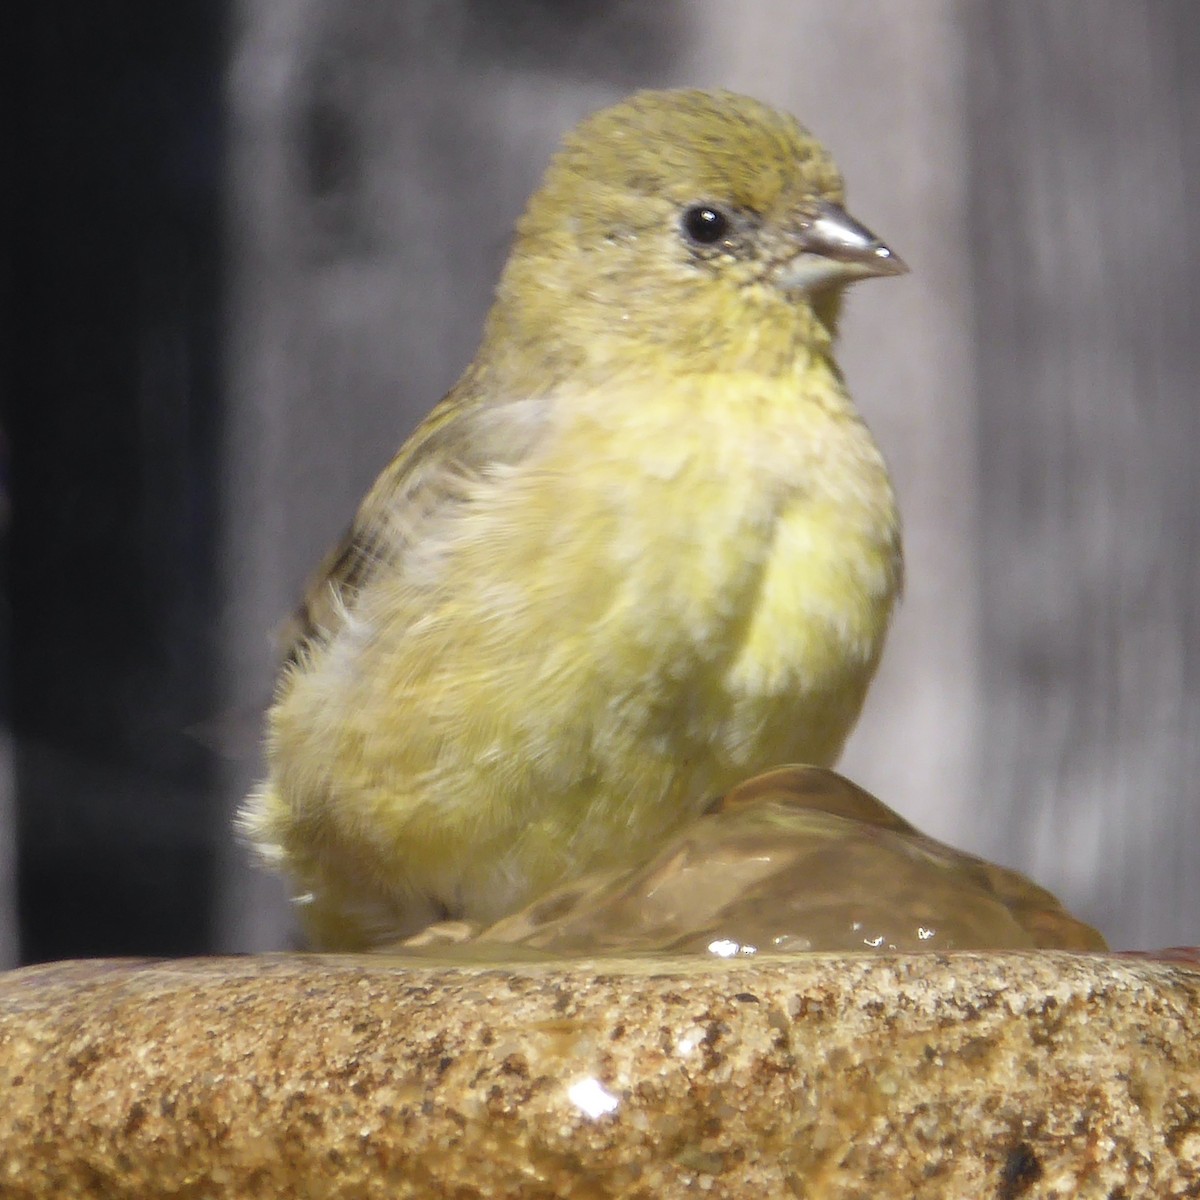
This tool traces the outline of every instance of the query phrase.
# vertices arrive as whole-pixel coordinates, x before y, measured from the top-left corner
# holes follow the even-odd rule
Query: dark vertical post
[[[11,445],[13,514],[9,593],[19,839],[20,937],[25,960],[103,953],[173,953],[202,950],[207,942],[213,859],[213,796],[208,753],[184,731],[212,706],[216,465],[222,130],[223,6],[202,0],[162,4],[142,0],[116,9],[56,2],[25,7],[9,48],[19,86],[13,156],[11,366],[4,421]]]

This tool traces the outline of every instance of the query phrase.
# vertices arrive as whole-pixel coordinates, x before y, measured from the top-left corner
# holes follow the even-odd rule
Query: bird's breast
[[[591,653],[611,674],[608,686],[658,698],[671,729],[727,743],[734,758],[752,760],[762,739],[783,743],[773,749],[814,761],[832,761],[852,723],[878,658],[900,577],[899,530],[891,484],[875,443],[830,376],[812,392],[733,377],[694,388],[665,388],[635,409],[620,406],[577,424],[562,438],[561,463],[588,464],[569,473],[551,453],[539,469],[555,545],[543,544],[577,583],[558,599],[593,616]]]

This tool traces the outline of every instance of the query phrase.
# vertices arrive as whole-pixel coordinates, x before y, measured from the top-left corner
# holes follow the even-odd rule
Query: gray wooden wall
[[[965,105],[971,130],[969,212],[973,283],[974,461],[978,515],[981,696],[978,787],[995,815],[977,809],[967,827],[982,850],[1018,862],[1074,898],[1122,943],[1196,939],[1200,925],[1200,809],[1195,778],[1200,761],[1200,581],[1196,553],[1200,507],[1200,339],[1200,56],[1200,6],[1185,3],[1011,4],[971,9]]]
[[[851,295],[842,356],[853,389],[894,469],[906,520],[910,586],[880,677],[843,769],[933,834],[1031,873],[1124,947],[1200,941],[1200,808],[1193,781],[1200,758],[1200,580],[1195,562],[1200,406],[1200,4],[1186,0],[679,0],[659,4],[352,0],[239,0],[229,40],[227,220],[221,646],[226,707],[253,711],[270,693],[273,629],[377,470],[470,358],[512,223],[561,133],[581,116],[639,86],[710,85],[745,91],[793,111],[832,147],[849,180],[852,209],[907,258],[912,276],[863,286]],[[219,943],[240,950],[285,944],[289,922],[280,892],[225,841]],[[251,758],[228,766],[220,802],[229,810],[259,768]]]

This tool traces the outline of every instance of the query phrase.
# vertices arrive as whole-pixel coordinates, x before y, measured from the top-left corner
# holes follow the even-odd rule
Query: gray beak
[[[831,285],[842,285],[861,278],[904,274],[910,269],[891,249],[838,205],[823,201],[797,236],[798,253],[777,268],[777,281],[786,288],[808,291]]]

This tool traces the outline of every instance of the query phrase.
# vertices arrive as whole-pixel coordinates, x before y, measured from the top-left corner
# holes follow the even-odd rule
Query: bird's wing
[[[393,458],[370,489],[345,535],[310,578],[301,603],[281,631],[280,643],[286,662],[298,661],[311,646],[326,642],[341,628],[363,589],[381,572],[403,571],[405,557],[434,521],[441,522],[454,507],[463,505],[477,482],[522,462],[539,442],[549,405],[545,399],[485,400],[465,381],[435,408]]]

